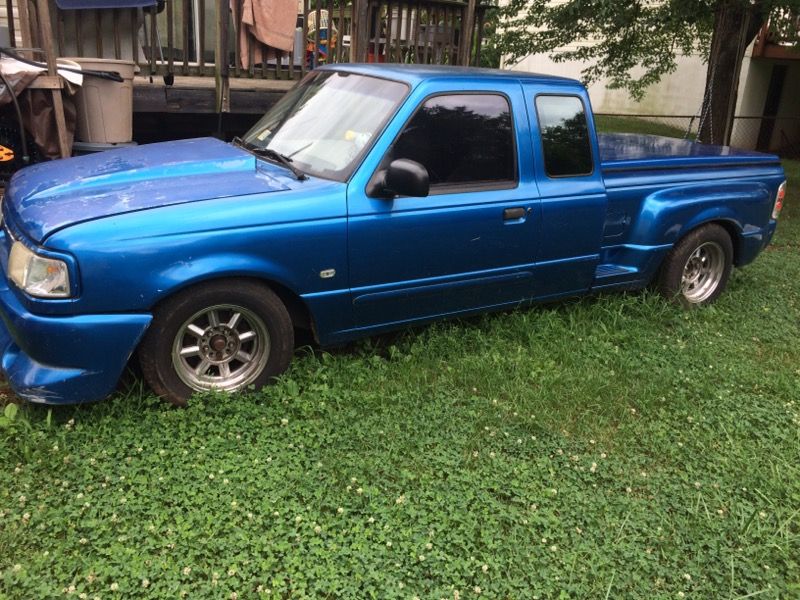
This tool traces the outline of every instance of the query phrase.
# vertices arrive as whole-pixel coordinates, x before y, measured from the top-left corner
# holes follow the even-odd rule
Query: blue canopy
[[[59,9],[104,9],[127,8],[139,8],[153,6],[157,4],[157,0],[55,0]]]

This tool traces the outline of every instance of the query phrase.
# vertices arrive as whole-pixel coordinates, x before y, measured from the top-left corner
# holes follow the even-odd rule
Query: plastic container
[[[77,120],[75,137],[78,141],[105,144],[127,143],[132,141],[132,118],[133,80],[136,64],[130,61],[90,58],[68,58],[78,63],[85,69],[117,72],[124,79],[121,83],[97,77],[84,76],[83,84],[76,95]]]

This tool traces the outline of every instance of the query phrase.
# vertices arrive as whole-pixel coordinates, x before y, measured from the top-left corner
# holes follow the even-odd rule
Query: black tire
[[[294,349],[294,330],[288,311],[277,295],[265,285],[247,279],[228,279],[198,285],[183,291],[165,301],[155,309],[153,321],[138,349],[138,357],[144,379],[157,395],[178,406],[186,406],[193,393],[216,389],[234,392],[253,386],[259,388],[269,383],[288,368]]]
[[[721,225],[709,224],[694,230],[681,239],[668,253],[662,264],[657,281],[657,289],[667,299],[688,308],[707,305],[715,301],[724,290],[731,274],[733,263],[733,245],[730,235]]]

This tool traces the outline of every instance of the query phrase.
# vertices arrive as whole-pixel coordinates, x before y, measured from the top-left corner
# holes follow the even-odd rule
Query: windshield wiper
[[[280,164],[288,169],[293,173],[297,180],[302,181],[308,178],[304,172],[292,164],[292,158],[285,155],[272,149],[259,146],[245,141],[238,136],[233,139],[233,143],[258,156],[263,157]]]

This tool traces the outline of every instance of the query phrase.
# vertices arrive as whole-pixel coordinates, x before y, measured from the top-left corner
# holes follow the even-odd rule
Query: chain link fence
[[[774,152],[786,157],[800,157],[800,117],[776,117],[736,116],[734,120],[731,136],[730,145],[741,148]],[[680,115],[595,113],[595,119],[600,132],[622,132],[651,134],[692,140],[696,139],[700,115]]]

